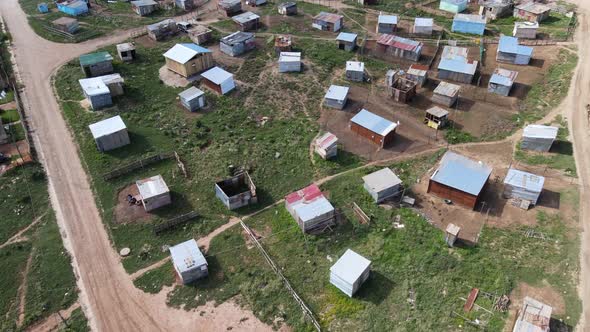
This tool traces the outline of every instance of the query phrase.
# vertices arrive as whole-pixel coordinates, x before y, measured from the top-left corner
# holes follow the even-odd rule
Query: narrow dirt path
[[[28,238],[24,237],[23,238],[23,234],[40,222],[42,219],[47,213],[48,212],[45,212],[34,220],[31,224],[22,229],[10,238],[4,243],[0,245],[0,249],[1,249],[11,244],[28,240]]]
[[[22,275],[22,281],[19,287],[18,292],[19,303],[18,314],[17,327],[21,327],[23,325],[25,316],[25,310],[27,287],[28,276],[32,263],[33,257],[35,253],[35,249],[33,249],[29,255],[24,269]]]
[[[55,331],[63,322],[59,315],[66,320],[70,318],[72,313],[77,309],[80,308],[80,303],[76,302],[66,309],[60,311],[51,315],[43,320],[34,325],[30,327],[25,331],[30,332],[42,332]]]

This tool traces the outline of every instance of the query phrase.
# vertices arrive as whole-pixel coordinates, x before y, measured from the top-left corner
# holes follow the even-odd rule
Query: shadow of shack
[[[228,179],[223,180],[215,184],[216,195],[228,209],[232,210],[252,204],[256,204],[257,202],[256,188],[248,173],[246,172],[242,172]]]

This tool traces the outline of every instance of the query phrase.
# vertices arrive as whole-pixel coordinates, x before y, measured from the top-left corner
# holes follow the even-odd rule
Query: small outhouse
[[[449,247],[453,247],[457,239],[461,229],[460,227],[452,223],[451,223],[447,225],[445,232],[445,241]]]
[[[371,261],[355,252],[348,248],[346,251],[330,269],[330,283],[339,289],[351,298],[356,293],[361,286],[368,278],[370,274],[370,269]]]
[[[314,143],[314,149],[317,154],[324,159],[329,159],[333,158],[337,156],[337,144],[338,140],[336,136],[330,132],[326,132],[321,136],[316,139]]]
[[[76,33],[79,29],[79,24],[78,20],[73,18],[67,17],[62,17],[52,21],[52,25],[57,29],[64,32],[71,34],[72,34]]]
[[[439,5],[439,9],[445,11],[453,13],[458,13],[462,12],[466,9],[468,4],[468,0],[441,0]]]
[[[131,61],[135,59],[136,57],[136,48],[134,44],[132,43],[121,43],[123,44],[118,44],[116,47],[119,58],[123,61]]]
[[[518,75],[518,72],[500,68],[496,68],[493,74],[490,79],[488,86],[488,91],[492,93],[498,94],[504,96],[509,96],[510,92],[515,81]]]
[[[539,23],[535,21],[536,22],[532,22],[526,21],[524,22],[515,22],[515,25],[513,31],[513,36],[518,38],[527,39],[536,39],[537,35],[537,31],[539,27]]]
[[[278,6],[278,12],[279,14],[288,16],[297,14],[297,6],[296,2],[286,2],[284,3],[280,3]]]
[[[428,66],[419,64],[412,64],[406,73],[406,78],[417,83],[418,87],[423,87],[427,81],[428,79]]]
[[[496,60],[499,62],[504,62],[517,65],[528,65],[531,59],[533,51],[533,48],[528,46],[523,46],[518,44],[518,38],[509,36],[501,36],[499,42],[497,52]]]
[[[188,284],[199,279],[204,278],[208,276],[208,264],[204,256],[200,250],[195,240],[192,239],[176,245],[169,248],[171,259],[178,279],[184,284]]]
[[[449,107],[453,106],[457,102],[460,89],[460,86],[447,82],[441,81],[434,91],[433,90],[432,102],[440,104]]]
[[[183,106],[189,111],[193,112],[204,107],[205,105],[205,95],[203,91],[195,87],[190,87],[189,89],[185,90],[179,94],[180,101]]]
[[[220,51],[228,55],[235,57],[247,52],[256,48],[255,37],[253,33],[247,32],[241,32],[239,31],[222,38],[220,41]]]
[[[313,27],[319,30],[325,31],[338,32],[342,28],[343,24],[343,16],[337,14],[324,12],[321,12],[313,18],[312,23],[312,27]]]
[[[256,204],[257,200],[256,187],[248,173],[249,172],[242,172],[232,177],[215,183],[215,189],[216,195],[228,209],[233,210],[252,204]]]
[[[456,14],[453,20],[452,27],[452,32],[456,32],[468,34],[472,34],[479,35],[483,36],[485,31],[487,21],[485,17],[480,15],[466,14]]]
[[[553,143],[556,140],[558,132],[558,128],[553,126],[539,125],[529,125],[525,127],[523,134],[523,138],[520,147],[526,150],[532,150],[536,151],[547,152],[550,150]]]
[[[141,16],[146,16],[150,14],[156,10],[158,5],[157,1],[151,0],[138,0],[134,1],[131,1],[131,6],[133,11],[137,14]]]
[[[425,115],[424,122],[427,126],[437,130],[445,126],[449,122],[448,117],[449,113],[448,111],[437,106],[433,106],[427,110]]]
[[[79,57],[79,62],[84,74],[88,77],[93,77],[113,73],[113,68],[112,64],[113,58],[108,52],[104,51],[102,52],[92,53],[83,55]]]
[[[397,16],[393,15],[387,15],[379,14],[377,23],[376,30],[377,33],[386,34],[392,34],[397,30],[398,18]]]
[[[365,78],[365,66],[364,62],[354,61],[347,61],[346,64],[346,72],[345,74],[347,79],[351,81],[359,82],[363,82]]]
[[[433,24],[433,18],[421,18],[417,17],[414,22],[413,31],[414,34],[425,35],[429,36],[432,35],[434,22]]]
[[[246,31],[257,30],[259,24],[260,16],[252,12],[249,11],[232,17],[232,20],[237,24],[240,31]]]
[[[338,109],[342,109],[345,107],[348,97],[349,87],[339,86],[335,85],[331,85],[325,95],[323,104],[324,106]]]
[[[357,34],[351,33],[341,32],[336,38],[338,49],[348,51],[352,51],[356,48]]]
[[[375,201],[378,204],[386,200],[399,195],[402,193],[402,182],[396,174],[391,169],[387,167],[367,175],[362,178],[364,183],[364,188],[371,196]]]
[[[190,77],[214,66],[214,63],[212,53],[209,49],[203,47],[192,43],[184,43],[180,44],[177,44],[170,49],[165,53],[163,55],[165,59],[167,69],[172,71],[184,77]]]
[[[279,73],[292,72],[297,72],[301,71],[301,52],[281,52],[279,58]]]
[[[137,188],[141,197],[142,204],[147,212],[154,210],[167,205],[171,204],[171,198],[169,189],[161,175],[157,175],[149,178],[144,179],[136,181]]]
[[[285,207],[298,224],[301,229],[304,233],[312,233],[321,232],[335,224],[336,215],[334,208],[321,191],[317,185],[314,184],[292,193],[285,197]]]
[[[121,117],[118,115],[89,125],[89,128],[96,143],[97,148],[100,152],[104,152],[116,149],[123,146],[130,144],[130,141],[127,128]]]
[[[503,197],[509,199],[517,199],[527,201],[526,206],[532,205],[536,205],[543,189],[545,178],[541,176],[526,172],[510,168],[504,180],[504,186]]]
[[[201,74],[203,84],[219,94],[224,95],[235,89],[235,83],[233,79],[233,74],[230,73],[224,70],[219,67],[213,67],[213,68]]]

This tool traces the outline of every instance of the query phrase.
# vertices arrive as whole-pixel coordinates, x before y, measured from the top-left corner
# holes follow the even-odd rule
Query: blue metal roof
[[[475,74],[477,67],[477,61],[470,62],[466,62],[454,59],[443,59],[439,62],[438,69],[441,70],[445,70],[455,72],[463,73],[473,75]]]
[[[348,42],[353,42],[356,40],[357,36],[357,34],[351,33],[342,32],[337,36],[336,40]]]
[[[433,181],[459,190],[477,196],[480,192],[487,181],[492,171],[492,168],[482,163],[477,162],[456,153],[449,151],[442,157],[439,168],[435,171],[431,178]]]
[[[397,24],[398,22],[398,17],[394,15],[384,15],[380,14],[378,18],[378,23],[381,24]]]
[[[506,177],[504,180],[504,184],[508,184],[517,187],[525,189],[529,191],[540,193],[542,191],[545,179],[543,176],[536,175],[534,174],[511,168],[509,169]]]
[[[201,74],[202,77],[214,83],[219,85],[226,81],[227,80],[233,78],[233,74],[230,73],[216,66],[209,70]]]
[[[390,121],[382,117],[377,115],[370,112],[365,109],[363,109],[351,119],[351,121],[380,135],[385,136],[397,127],[397,124]]]
[[[533,47],[523,46],[518,44],[518,38],[509,36],[501,36],[499,41],[498,50],[499,52],[508,53],[527,56],[531,56],[533,52]]]
[[[490,83],[505,86],[512,86],[513,84],[509,77],[502,76],[498,74],[493,74],[490,80]]]

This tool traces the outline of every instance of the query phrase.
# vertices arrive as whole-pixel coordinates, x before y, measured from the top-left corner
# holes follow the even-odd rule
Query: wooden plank
[[[473,307],[477,298],[479,291],[480,290],[476,288],[472,288],[466,302],[464,306],[464,311],[467,312],[471,311],[471,310]]]

